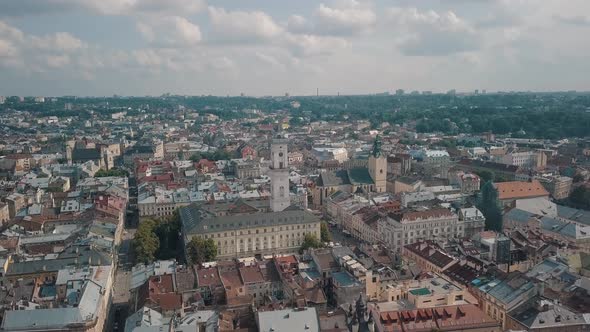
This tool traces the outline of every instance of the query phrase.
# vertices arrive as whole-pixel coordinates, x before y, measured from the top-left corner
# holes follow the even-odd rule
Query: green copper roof
[[[368,169],[366,168],[353,168],[348,170],[348,176],[352,184],[374,184],[374,182],[369,173]]]
[[[382,143],[381,139],[379,135],[377,135],[374,142],[372,150],[372,153],[373,157],[377,158],[382,156],[382,152],[381,149]]]

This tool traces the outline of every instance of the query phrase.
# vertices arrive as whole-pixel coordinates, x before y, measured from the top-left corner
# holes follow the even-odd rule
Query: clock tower
[[[381,143],[381,139],[378,135],[375,139],[371,153],[368,162],[368,167],[369,173],[375,184],[374,191],[380,193],[386,191],[386,184],[387,162],[386,158],[383,155],[381,149],[382,141]]]
[[[277,212],[282,211],[290,205],[289,187],[289,183],[288,150],[288,139],[284,133],[278,133],[272,138],[270,146],[271,160],[270,171],[271,183],[270,210]]]

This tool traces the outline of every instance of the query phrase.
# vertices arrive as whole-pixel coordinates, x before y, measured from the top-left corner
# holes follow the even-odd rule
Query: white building
[[[378,224],[378,233],[381,235],[383,243],[388,246],[390,250],[401,252],[401,248],[405,245],[415,243],[419,241],[426,240],[460,238],[464,236],[464,222],[460,220],[456,214],[445,208],[434,208],[428,210],[407,212],[395,218],[389,217],[381,219]]]
[[[514,165],[527,168],[541,169],[545,167],[547,162],[547,157],[544,153],[537,151],[525,151],[521,152],[514,152],[506,154],[500,158],[500,163],[510,165]]]
[[[341,147],[312,147],[312,153],[316,160],[320,163],[327,160],[336,160],[341,163],[345,162],[348,158],[348,153],[346,149]]]
[[[270,167],[271,185],[271,189],[270,206],[271,210],[277,212],[282,211],[290,205],[289,190],[288,146],[288,139],[280,133],[272,140],[270,148],[271,152],[271,163]]]

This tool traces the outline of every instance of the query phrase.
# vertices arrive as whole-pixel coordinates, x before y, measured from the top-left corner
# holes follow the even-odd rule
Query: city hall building
[[[248,202],[241,200],[227,203],[193,204],[179,209],[180,213],[183,239],[185,247],[193,237],[199,237],[205,239],[213,239],[217,245],[218,252],[217,259],[228,259],[261,255],[268,255],[290,253],[296,252],[300,247],[306,234],[312,234],[320,239],[320,219],[310,212],[290,204],[289,191],[289,175],[287,147],[289,142],[283,135],[279,134],[271,141],[271,191],[270,204],[262,202]]]

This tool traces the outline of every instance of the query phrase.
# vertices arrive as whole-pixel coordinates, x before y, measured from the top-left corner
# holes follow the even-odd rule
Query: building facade
[[[242,212],[238,211],[226,211],[213,215],[195,205],[179,208],[181,219],[184,244],[188,244],[193,237],[198,237],[204,239],[212,239],[217,244],[218,254],[218,259],[230,259],[238,257],[249,257],[257,255],[268,255],[298,252],[306,234],[311,234],[320,239],[320,219],[309,212],[298,209],[289,209],[277,212],[260,212],[243,206]]]
[[[271,155],[270,175],[271,177],[271,189],[270,206],[271,210],[277,212],[282,211],[290,205],[289,190],[289,178],[288,155],[288,139],[282,134],[277,134],[272,140],[270,145]]]
[[[381,219],[378,224],[378,233],[381,235],[383,243],[389,247],[393,251],[400,252],[403,246],[425,240],[460,238],[464,237],[465,233],[464,221],[459,219],[457,215],[451,211],[445,208],[436,208],[424,211],[415,211],[407,212],[391,217]]]

